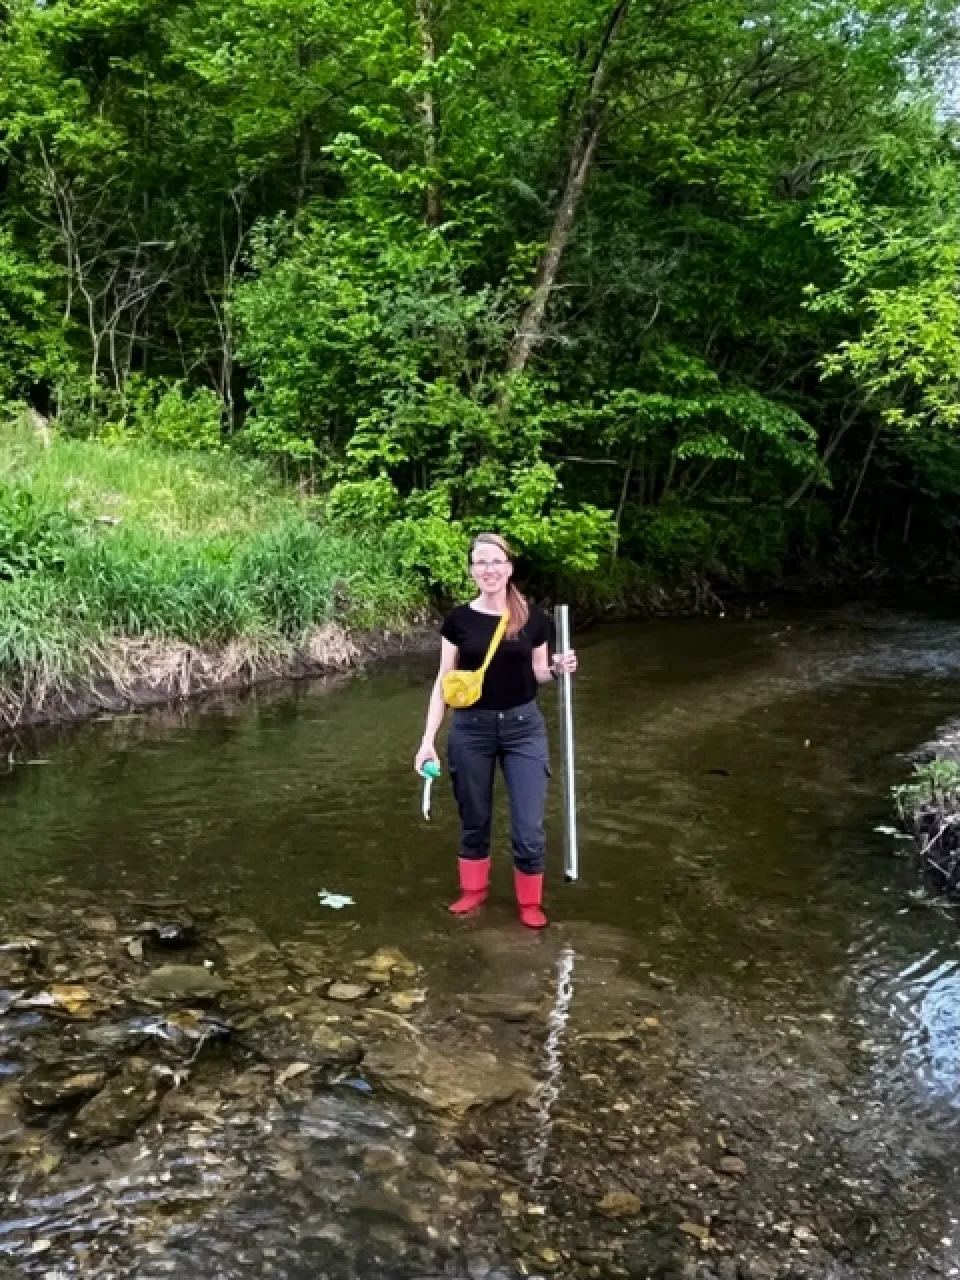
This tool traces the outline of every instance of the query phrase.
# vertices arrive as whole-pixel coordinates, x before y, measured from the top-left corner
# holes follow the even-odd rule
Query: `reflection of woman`
[[[484,676],[481,699],[469,707],[456,710],[448,742],[448,762],[461,820],[459,868],[461,894],[449,909],[456,914],[467,914],[486,900],[490,873],[490,842],[495,765],[499,761],[505,779],[510,803],[515,892],[522,922],[533,929],[548,924],[541,907],[545,856],[544,813],[549,767],[547,738],[543,718],[536,704],[537,686],[578,667],[574,652],[548,657],[549,621],[543,612],[529,603],[512,582],[512,554],[505,540],[494,534],[481,534],[472,542],[469,568],[480,593],[474,600],[453,610],[443,621],[439,673],[430,698],[424,736],[414,764],[418,772],[427,761],[439,761],[434,742],[444,716],[442,677],[451,670],[479,670],[503,613],[510,611],[506,632]]]

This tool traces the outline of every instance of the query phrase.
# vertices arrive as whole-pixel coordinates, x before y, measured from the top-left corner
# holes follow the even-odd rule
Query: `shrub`
[[[42,570],[62,571],[68,552],[74,545],[79,522],[64,511],[46,508],[37,502],[29,490],[0,483],[0,578],[11,580]]]

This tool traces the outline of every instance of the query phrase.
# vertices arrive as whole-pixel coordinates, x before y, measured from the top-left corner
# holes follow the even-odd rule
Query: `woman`
[[[515,892],[523,925],[536,929],[548,924],[542,905],[545,852],[544,814],[549,766],[547,738],[543,718],[535,702],[538,686],[578,667],[575,653],[548,655],[549,622],[545,614],[526,600],[512,581],[513,558],[508,544],[496,534],[482,534],[474,539],[470,552],[470,571],[479,593],[474,600],[453,610],[443,621],[439,672],[430,698],[424,735],[414,763],[418,773],[429,760],[439,763],[435,742],[445,711],[441,681],[450,670],[479,670],[504,612],[509,614],[506,631],[484,675],[481,699],[469,707],[456,710],[448,742],[448,762],[461,820],[459,865],[460,895],[449,910],[458,915],[476,910],[486,899],[491,868],[490,845],[494,776],[497,760],[502,768],[510,802]]]

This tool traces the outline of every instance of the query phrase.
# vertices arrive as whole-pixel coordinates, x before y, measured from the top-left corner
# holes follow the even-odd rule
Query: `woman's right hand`
[[[424,764],[432,761],[439,765],[440,761],[437,751],[432,743],[422,743],[418,752],[415,758],[414,768],[417,773],[421,775]]]

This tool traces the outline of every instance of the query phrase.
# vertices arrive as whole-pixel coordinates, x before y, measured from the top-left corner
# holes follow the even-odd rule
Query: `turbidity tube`
[[[429,821],[431,812],[431,794],[433,782],[441,776],[442,771],[440,766],[433,760],[425,762],[420,771],[421,776],[424,780],[422,795],[422,815],[425,821]]]
[[[559,710],[563,764],[564,846],[564,866],[566,882],[571,883],[579,880],[579,857],[577,827],[572,687],[572,679],[570,673],[565,672],[558,677]],[[556,605],[555,610],[556,644],[558,653],[568,653],[571,647],[570,634],[569,605]]]

